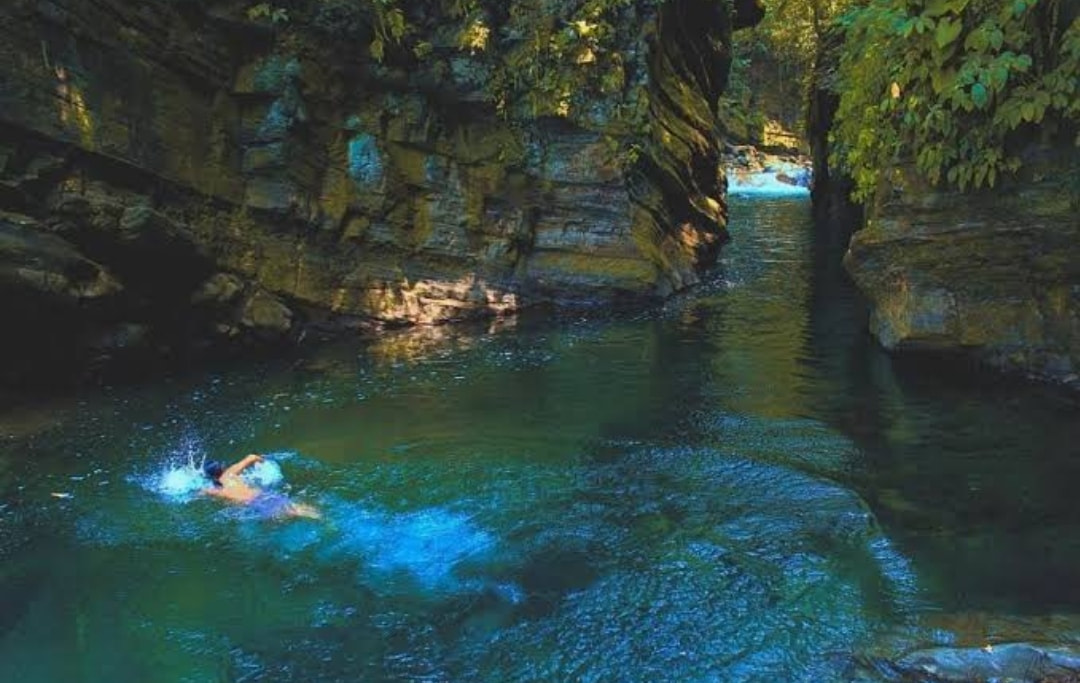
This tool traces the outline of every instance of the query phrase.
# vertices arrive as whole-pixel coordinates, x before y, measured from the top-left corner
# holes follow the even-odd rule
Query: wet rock
[[[245,205],[253,209],[277,212],[286,211],[296,206],[297,200],[295,193],[295,187],[291,181],[270,177],[272,178],[254,178],[247,184],[244,201]]]
[[[267,338],[280,338],[289,332],[293,323],[293,312],[278,299],[271,294],[261,289],[251,294],[243,305],[239,323],[253,331],[256,335]]]
[[[45,231],[37,221],[26,216],[0,212],[0,281],[6,289],[28,291],[59,301],[75,304],[88,299],[100,299],[121,292],[122,286],[104,267],[87,258],[66,240]]]
[[[810,188],[811,184],[812,173],[807,167],[789,172],[781,171],[776,174],[776,181],[798,187]]]
[[[118,223],[119,232],[123,239],[135,240],[153,235],[160,237],[175,237],[179,232],[178,226],[166,216],[154,210],[148,199],[141,198],[133,204],[124,208]]]
[[[10,213],[0,213],[0,317],[4,326],[4,334],[0,336],[0,354],[12,361],[0,367],[0,384],[40,389],[64,375],[77,374],[93,352],[94,331],[113,318],[115,309],[126,293],[122,284],[107,268],[85,256],[76,246],[59,236],[48,232],[34,219]]]
[[[296,323],[289,308],[349,321],[424,323],[487,317],[542,303],[649,302],[694,284],[714,261],[725,235],[726,211],[716,103],[728,71],[733,18],[729,8],[709,0],[691,0],[622,9],[616,15],[626,86],[570,108],[564,115],[539,117],[521,102],[504,103],[513,111],[498,113],[489,87],[492,53],[465,55],[458,44],[458,20],[434,18],[426,30],[436,53],[408,69],[353,54],[353,45],[330,44],[297,14],[286,38],[246,21],[240,8],[162,0],[56,0],[48,3],[0,3],[0,18],[10,34],[0,55],[0,207],[49,218],[50,229],[124,284],[130,299],[103,324],[159,316],[172,333],[221,325],[278,334]],[[748,0],[738,6],[739,25],[756,20],[759,2]],[[615,110],[647,112],[648,125],[628,127]],[[236,309],[207,321],[204,303]],[[230,272],[237,281],[206,283],[216,272]]]
[[[932,189],[911,168],[897,167],[888,187],[881,187],[866,212],[866,227],[862,227],[864,210],[850,201],[853,180],[828,165],[830,131],[840,100],[832,85],[843,36],[837,31],[827,34],[816,60],[808,124],[815,163],[815,179],[812,194],[821,237],[833,244],[851,243],[844,264],[872,303],[871,330],[887,349],[967,354],[982,364],[1072,387],[1071,378],[1080,366],[1080,221],[1077,217],[1077,175],[1080,171],[1075,151],[1030,144],[1019,153],[1025,164],[1020,177],[999,180],[996,188],[966,193]]]
[[[246,173],[252,173],[279,170],[285,167],[288,163],[286,148],[281,142],[249,147],[243,157],[243,168]]]
[[[192,296],[191,301],[196,304],[207,304],[226,305],[236,301],[245,287],[244,283],[238,276],[228,273],[216,273],[204,281]]]
[[[1080,648],[1073,647],[1038,645],[1026,643],[1010,643],[979,648],[936,648],[912,652],[894,663],[901,675],[935,682],[974,683],[1004,681],[1019,683],[1065,683],[1080,679]]]

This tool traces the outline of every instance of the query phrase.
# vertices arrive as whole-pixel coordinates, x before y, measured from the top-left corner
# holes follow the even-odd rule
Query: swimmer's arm
[[[227,468],[222,475],[223,477],[228,476],[237,476],[246,469],[256,463],[264,461],[263,456],[256,454],[251,454]]]

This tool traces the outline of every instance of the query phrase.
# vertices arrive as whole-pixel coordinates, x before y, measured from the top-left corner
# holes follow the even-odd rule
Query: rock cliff
[[[850,199],[855,183],[839,169],[834,169],[830,163],[829,133],[833,126],[840,99],[835,81],[843,35],[839,30],[832,29],[824,37],[817,51],[808,94],[807,113],[807,134],[812,157],[814,176],[811,192],[813,210],[818,235],[829,244],[846,243],[854,229],[863,222],[862,208]]]
[[[809,127],[815,165],[815,185],[812,195],[820,242],[850,244],[843,263],[871,304],[870,329],[884,347],[891,350],[958,353],[994,368],[1080,388],[1080,155],[1067,144],[1050,151],[1045,144],[1029,143],[1023,173],[991,190],[964,193],[931,188],[911,170],[899,170],[891,187],[883,188],[875,205],[864,208],[849,200],[855,184],[839,170],[829,168],[829,133],[839,103],[834,79],[843,37],[836,31],[828,36],[818,56],[811,93]]]
[[[723,242],[726,213],[716,101],[726,82],[732,29],[760,18],[758,3],[670,0],[619,8],[610,16],[618,50],[599,55],[618,67],[602,98],[569,92],[556,113],[493,95],[493,58],[515,44],[515,11],[544,12],[543,2],[496,3],[481,16],[498,39],[482,53],[453,36],[435,1],[408,8],[424,39],[409,58],[374,60],[366,50],[319,29],[323,15],[303,14],[304,2],[291,2],[294,20],[283,25],[255,17],[249,3],[215,0],[8,0],[0,9],[0,281],[6,329],[4,381],[36,382],[42,365],[65,373],[124,349],[165,350],[235,341],[290,339],[314,324],[333,327],[442,322],[501,314],[539,303],[606,303],[659,298],[694,283]],[[588,51],[565,58],[585,69],[596,56]],[[616,114],[628,108],[638,112],[635,127]]]
[[[871,330],[886,348],[902,350],[962,351],[991,366],[1080,387],[1080,217],[1073,189],[1056,178],[1039,182],[1029,181],[1000,192],[975,194],[912,192],[881,207],[865,228],[854,234],[844,264],[872,303]]]

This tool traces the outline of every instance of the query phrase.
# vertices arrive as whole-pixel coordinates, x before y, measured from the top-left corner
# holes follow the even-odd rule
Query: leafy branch
[[[837,80],[841,100],[832,137],[834,162],[850,171],[856,182],[856,198],[865,201],[883,191],[904,168],[910,168],[932,185],[949,185],[961,189],[992,187],[1003,177],[1020,169],[1023,145],[1041,136],[1046,141],[1066,139],[1066,144],[1080,144],[1080,91],[1080,19],[1063,26],[1060,0],[873,0],[867,6],[849,12],[842,20],[846,33]]]

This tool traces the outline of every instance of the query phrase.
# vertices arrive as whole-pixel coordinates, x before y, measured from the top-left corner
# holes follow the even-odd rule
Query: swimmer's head
[[[203,471],[206,476],[217,486],[221,486],[220,478],[224,472],[224,467],[220,461],[209,461],[204,464]]]

